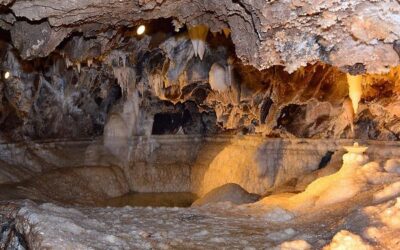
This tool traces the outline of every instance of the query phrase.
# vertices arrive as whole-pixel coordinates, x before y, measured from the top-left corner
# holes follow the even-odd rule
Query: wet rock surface
[[[31,173],[34,177],[30,180],[14,184],[2,185],[0,191],[0,216],[1,234],[0,243],[4,247],[66,249],[108,248],[112,249],[185,248],[201,249],[227,246],[240,249],[247,247],[279,249],[290,246],[296,249],[333,249],[350,245],[364,246],[378,249],[395,247],[399,227],[397,223],[399,187],[398,160],[390,158],[399,151],[395,142],[370,142],[369,155],[372,162],[359,166],[344,166],[337,172],[336,155],[343,155],[336,149],[341,148],[340,143],[349,144],[348,141],[333,141],[325,140],[317,145],[315,140],[300,140],[296,145],[295,140],[277,140],[270,144],[258,137],[236,140],[220,137],[210,139],[208,144],[197,139],[197,143],[205,143],[200,150],[197,161],[204,162],[191,168],[192,176],[179,176],[175,174],[185,172],[188,166],[182,161],[179,169],[173,170],[174,180],[169,175],[156,174],[159,182],[148,176],[149,183],[137,183],[142,178],[126,175],[124,166],[114,167],[88,166],[84,168],[77,168],[60,161],[64,156],[53,157],[60,152],[72,152],[91,147],[91,143],[75,142],[69,144],[64,142],[35,145],[36,150],[43,152],[46,148],[49,161],[54,165],[59,162],[61,168],[40,174]],[[238,194],[250,195],[236,184],[233,189],[234,199],[217,199],[225,201],[198,208],[129,207],[129,195],[121,196],[130,187],[148,189],[150,184],[154,190],[163,188],[165,183],[169,183],[168,188],[182,188],[182,182],[195,190],[212,190],[212,184],[220,183],[221,178],[228,180],[231,176],[217,171],[223,166],[214,165],[209,177],[210,183],[202,183],[204,171],[211,169],[206,156],[213,158],[217,148],[225,148],[228,144],[251,156],[257,156],[257,150],[265,150],[262,145],[269,145],[286,152],[282,155],[276,154],[273,166],[280,166],[277,172],[264,171],[265,178],[273,180],[289,177],[288,169],[298,168],[298,181],[289,181],[287,186],[265,194],[258,202],[236,205]],[[170,154],[170,146],[178,143],[162,136],[156,136],[135,150],[140,153],[131,162],[147,164],[147,172],[140,170],[133,164],[129,166],[132,172],[141,172],[142,176],[150,175],[157,171],[171,170],[168,164],[176,164],[176,157]],[[111,157],[103,153],[95,157],[91,152],[87,158],[75,159],[76,164],[82,161],[92,165]],[[253,177],[249,183],[249,178],[237,179],[247,182],[247,189],[261,187],[264,181]],[[326,166],[321,168],[321,162],[328,152],[335,152]],[[145,157],[143,149],[150,150],[157,144],[159,149]],[[306,156],[316,159],[302,165],[297,163]],[[181,137],[181,142],[193,144],[196,140]],[[150,201],[163,200],[166,196],[151,196]],[[240,167],[245,161],[235,168],[227,162],[232,171],[243,171]],[[181,197],[174,202],[186,200],[186,194],[178,193]],[[257,158],[260,164],[267,163],[269,159]],[[30,165],[32,172],[36,163],[32,161]],[[167,168],[162,170],[161,158]],[[92,207],[98,204],[111,207]],[[198,183],[206,186],[199,189]],[[300,158],[293,157],[295,151]],[[33,154],[27,150],[26,156]],[[315,152],[317,147],[321,152]],[[165,157],[169,152],[170,158]],[[262,143],[258,146],[257,140]]]
[[[80,249],[85,249],[89,247],[115,249],[182,248],[204,249],[209,247],[256,248],[269,248],[276,247],[281,250],[282,245],[293,245],[300,249],[309,249],[297,247],[304,246],[311,246],[316,249],[334,249],[351,245],[362,246],[380,250],[383,246],[392,249],[398,244],[395,236],[399,233],[398,223],[387,220],[399,213],[398,203],[395,199],[378,205],[366,205],[360,209],[360,199],[357,205],[351,202],[319,211],[309,211],[310,216],[301,217],[293,221],[282,223],[273,223],[259,216],[251,217],[232,207],[226,208],[222,207],[211,211],[198,209],[168,208],[100,208],[62,207],[48,203],[40,205],[32,202],[25,202],[0,206],[0,214],[4,214],[10,206],[15,206],[15,214],[6,219],[7,223],[13,218],[16,225],[16,232],[23,235],[29,248],[35,248],[46,247],[52,249],[65,249],[69,248]],[[7,238],[9,233],[5,231]]]
[[[192,205],[194,207],[202,206],[215,203],[226,202],[230,202],[234,204],[239,205],[248,203],[252,203],[258,200],[260,196],[256,194],[251,194],[246,191],[240,185],[232,183],[227,184],[223,185],[212,190],[199,199],[195,201]]]

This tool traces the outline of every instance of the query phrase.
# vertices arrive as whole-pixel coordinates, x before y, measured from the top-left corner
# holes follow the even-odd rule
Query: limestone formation
[[[225,69],[218,64],[216,63],[214,63],[211,67],[209,74],[209,82],[212,89],[216,91],[222,92],[227,91],[230,86],[226,79],[226,73]]]
[[[355,114],[357,114],[358,110],[358,106],[362,95],[362,77],[361,75],[353,76],[349,74],[347,74],[347,79],[349,86],[349,96],[352,102],[353,109]]]
[[[285,249],[397,249],[399,245],[400,223],[400,97],[400,2],[391,0],[312,1],[308,0],[54,0],[0,0],[0,249]]]
[[[188,27],[188,33],[192,43],[195,56],[197,56],[202,60],[204,56],[206,43],[206,40],[209,28],[205,25],[198,25],[194,27]]]
[[[228,183],[212,190],[201,198],[195,201],[192,205],[193,207],[199,206],[212,205],[213,203],[228,202],[238,205],[255,202],[259,199],[259,196],[255,194],[251,194],[244,190],[240,185],[232,183]]]
[[[184,124],[179,124],[177,129],[166,129],[176,133],[181,125],[183,133],[211,134],[217,132],[251,134],[260,134],[271,137],[340,138],[355,137],[365,139],[396,140],[399,135],[397,104],[398,82],[395,18],[398,3],[349,1],[347,5],[336,3],[320,3],[311,7],[307,1],[274,2],[236,3],[221,1],[185,1],[139,2],[120,1],[116,4],[107,1],[97,5],[87,1],[71,4],[42,1],[16,1],[3,8],[14,11],[1,16],[5,35],[2,42],[3,74],[7,69],[13,76],[4,80],[1,89],[3,101],[1,106],[0,121],[4,138],[52,138],[61,136],[72,138],[97,136],[102,135],[111,108],[120,113],[129,92],[137,88],[140,98],[141,116],[144,120],[135,133],[139,135],[151,133],[155,114],[173,112]],[[355,117],[340,108],[348,94],[353,100]],[[135,29],[142,23],[147,27],[145,34],[138,36]],[[393,32],[378,32],[377,25],[392,27]],[[378,17],[369,17],[373,10],[381,15]],[[100,10],[107,9],[108,14],[97,15]],[[346,84],[350,78],[358,79],[352,84]],[[51,103],[41,101],[46,97]],[[185,6],[184,10],[176,6]],[[199,16],[192,13],[204,13]]]
[[[11,30],[24,29],[30,38],[26,45],[18,47],[25,58],[48,55],[65,38],[72,32],[82,32],[88,36],[112,26],[128,25],[134,21],[171,17],[190,26],[205,25],[213,32],[230,29],[232,39],[235,44],[237,55],[245,62],[251,64],[259,69],[263,69],[276,65],[284,65],[288,71],[292,72],[308,63],[320,60],[336,66],[350,69],[356,64],[362,64],[368,72],[388,72],[388,67],[398,65],[399,58],[393,46],[399,38],[399,32],[397,19],[399,3],[395,1],[369,1],[353,0],[345,3],[333,1],[313,3],[306,1],[242,1],[235,3],[228,1],[191,1],[187,0],[173,1],[147,1],[143,3],[136,1],[99,1],[89,0],[72,3],[59,1],[34,0],[36,1],[17,1],[11,4],[9,0],[0,3],[13,11],[16,18],[39,22],[39,25],[46,25],[46,39],[40,40],[36,29],[29,29],[31,24],[13,21]],[[20,45],[18,35],[13,37],[13,41]],[[3,22],[9,22],[4,15]],[[38,41],[42,41],[39,46]]]

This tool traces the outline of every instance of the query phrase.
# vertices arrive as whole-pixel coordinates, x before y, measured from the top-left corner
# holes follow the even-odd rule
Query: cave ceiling
[[[282,64],[289,73],[309,63],[321,61],[350,72],[354,71],[354,65],[358,65],[355,73],[365,72],[378,73],[388,72],[390,67],[398,65],[399,38],[400,32],[400,5],[398,1],[376,1],[352,0],[348,1],[332,0],[316,0],[312,1],[300,0],[240,0],[236,1],[220,0],[141,0],[137,1],[125,0],[89,0],[75,1],[53,0],[1,0],[0,27],[10,31],[13,45],[19,50],[22,58],[27,59],[47,56],[68,37],[77,32],[95,39],[104,39],[105,34],[110,35],[120,27],[129,27],[148,20],[163,18],[173,18],[175,24],[191,26],[202,24],[207,25],[213,33],[229,28],[237,56],[246,64],[250,64],[259,70]]]
[[[10,140],[29,138],[82,138],[90,136],[100,136],[109,129],[129,130],[129,135],[176,133],[195,134],[213,134],[221,132],[256,133],[274,137],[329,138],[351,138],[349,124],[355,123],[355,133],[358,138],[393,140],[400,138],[399,114],[400,72],[399,62],[400,46],[400,5],[399,1],[281,0],[240,0],[236,1],[218,0],[154,0],[97,0],[67,1],[60,0],[0,0],[0,101],[0,131]],[[346,73],[363,76],[363,90],[359,97],[361,111],[351,119],[346,118],[345,101],[349,93]],[[145,25],[147,31],[139,36],[136,31],[140,25]],[[3,79],[6,72],[12,76],[8,79]]]

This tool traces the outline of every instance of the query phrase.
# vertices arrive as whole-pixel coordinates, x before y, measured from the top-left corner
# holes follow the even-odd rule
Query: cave
[[[155,114],[154,119],[152,130],[152,134],[154,135],[169,134],[173,134],[177,133],[182,126],[183,124],[183,119],[182,114],[178,113],[159,113]]]
[[[216,0],[86,0],[82,1],[0,0],[0,249],[274,249],[278,250],[399,249],[400,220],[400,2],[387,0],[381,1],[240,0],[236,1]]]

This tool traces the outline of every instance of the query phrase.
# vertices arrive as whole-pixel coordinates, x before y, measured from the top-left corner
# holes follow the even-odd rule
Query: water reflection
[[[125,206],[138,206],[143,207],[147,206],[158,207],[188,207],[198,198],[195,194],[187,192],[167,192],[163,193],[130,193],[126,195],[119,197],[114,198],[99,202],[97,205],[100,206],[122,207]]]

